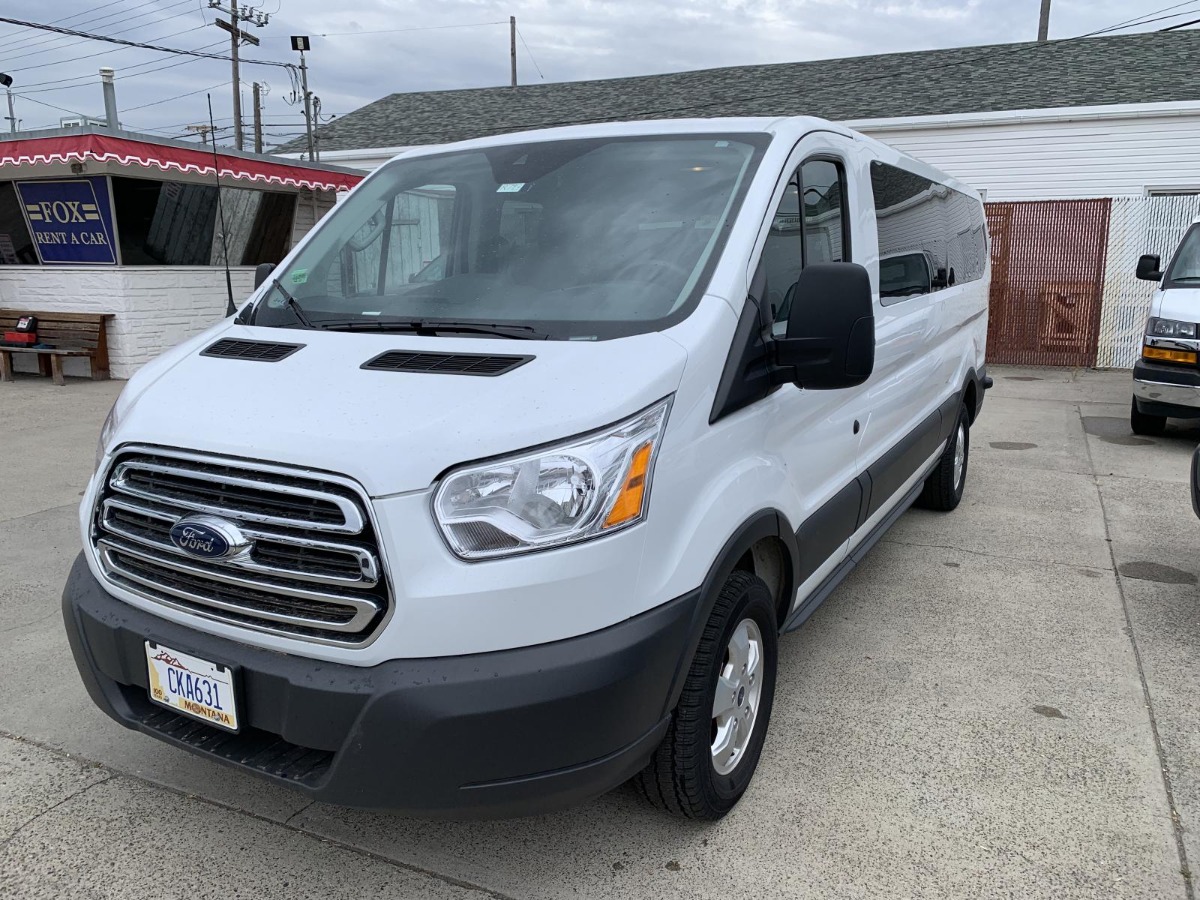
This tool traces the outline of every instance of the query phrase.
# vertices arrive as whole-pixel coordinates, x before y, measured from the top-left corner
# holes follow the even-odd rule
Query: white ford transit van
[[[1196,218],[1186,232],[1165,273],[1160,270],[1160,257],[1146,254],[1139,259],[1136,275],[1140,279],[1160,282],[1160,288],[1154,293],[1139,360],[1134,364],[1130,430],[1137,434],[1160,435],[1165,431],[1168,417],[1193,419],[1200,417],[1200,282],[1200,218]]]
[[[953,510],[967,481],[970,429],[984,399],[989,257],[983,208],[976,193],[893,149],[826,121],[804,118],[663,121],[571,127],[409,150],[367,178],[264,280],[241,312],[144,367],[128,384],[103,428],[96,469],[80,509],[84,549],[64,590],[64,616],[77,665],[96,704],[122,724],[333,803],[450,816],[514,816],[584,801],[635,776],[650,801],[685,817],[720,818],[742,797],[756,768],[772,711],[779,634],[800,626],[910,504]],[[879,260],[918,254],[936,274],[880,295]]]

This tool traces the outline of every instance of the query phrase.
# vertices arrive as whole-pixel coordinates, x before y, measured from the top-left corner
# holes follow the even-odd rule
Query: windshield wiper
[[[411,333],[428,336],[435,336],[440,333],[464,333],[483,334],[518,339],[545,340],[550,336],[538,331],[531,326],[516,324],[423,319],[365,321],[361,320],[319,321],[315,327],[335,331],[375,331],[383,333]]]
[[[293,312],[302,324],[309,329],[314,329],[317,327],[307,316],[299,303],[281,284],[278,276],[272,280],[273,287],[279,291],[284,297],[287,305]]]

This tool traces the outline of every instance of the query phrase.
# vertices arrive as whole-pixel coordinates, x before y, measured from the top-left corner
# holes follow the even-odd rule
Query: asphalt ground
[[[79,547],[75,508],[92,466],[95,435],[121,384],[70,380],[64,389],[30,376],[0,388],[0,896],[26,898],[330,898],[374,896],[425,898],[857,897],[1192,898],[1190,865],[1200,865],[1200,618],[1197,614],[1200,530],[1187,493],[1188,463],[1200,430],[1172,427],[1162,439],[1135,438],[1128,430],[1129,373],[995,368],[996,381],[974,430],[965,501],[952,515],[910,511],[802,630],[783,639],[773,720],[758,774],[743,802],[720,824],[681,822],[649,808],[627,787],[566,813],[504,822],[436,823],[329,807],[120,728],[92,706],[73,667],[58,610],[62,583]]]

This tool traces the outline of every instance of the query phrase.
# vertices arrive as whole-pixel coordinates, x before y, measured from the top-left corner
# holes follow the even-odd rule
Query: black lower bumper
[[[471,656],[394,661],[367,668],[333,664],[265,650],[196,631],[143,612],[107,594],[79,556],[62,595],[64,619],[75,660],[92,699],[117,722],[179,746],[294,787],[323,802],[365,808],[387,808],[425,816],[506,817],[547,811],[585,801],[622,783],[643,766],[666,730],[672,686],[682,668],[700,598],[697,591],[600,632],[551,644]],[[144,640],[233,667],[238,683],[241,732],[235,735],[160,707],[148,699]]]
[[[1140,360],[1135,363],[1133,372],[1134,386],[1134,397],[1138,410],[1146,415],[1188,419],[1200,417],[1200,368],[1169,364],[1159,364]]]

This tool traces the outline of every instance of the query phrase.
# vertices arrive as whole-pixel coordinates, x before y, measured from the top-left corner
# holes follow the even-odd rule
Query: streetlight
[[[5,73],[0,72],[0,84],[4,87],[6,91],[9,114],[7,118],[10,124],[10,132],[17,133],[17,120],[15,116],[11,87],[13,80],[11,76]]]

